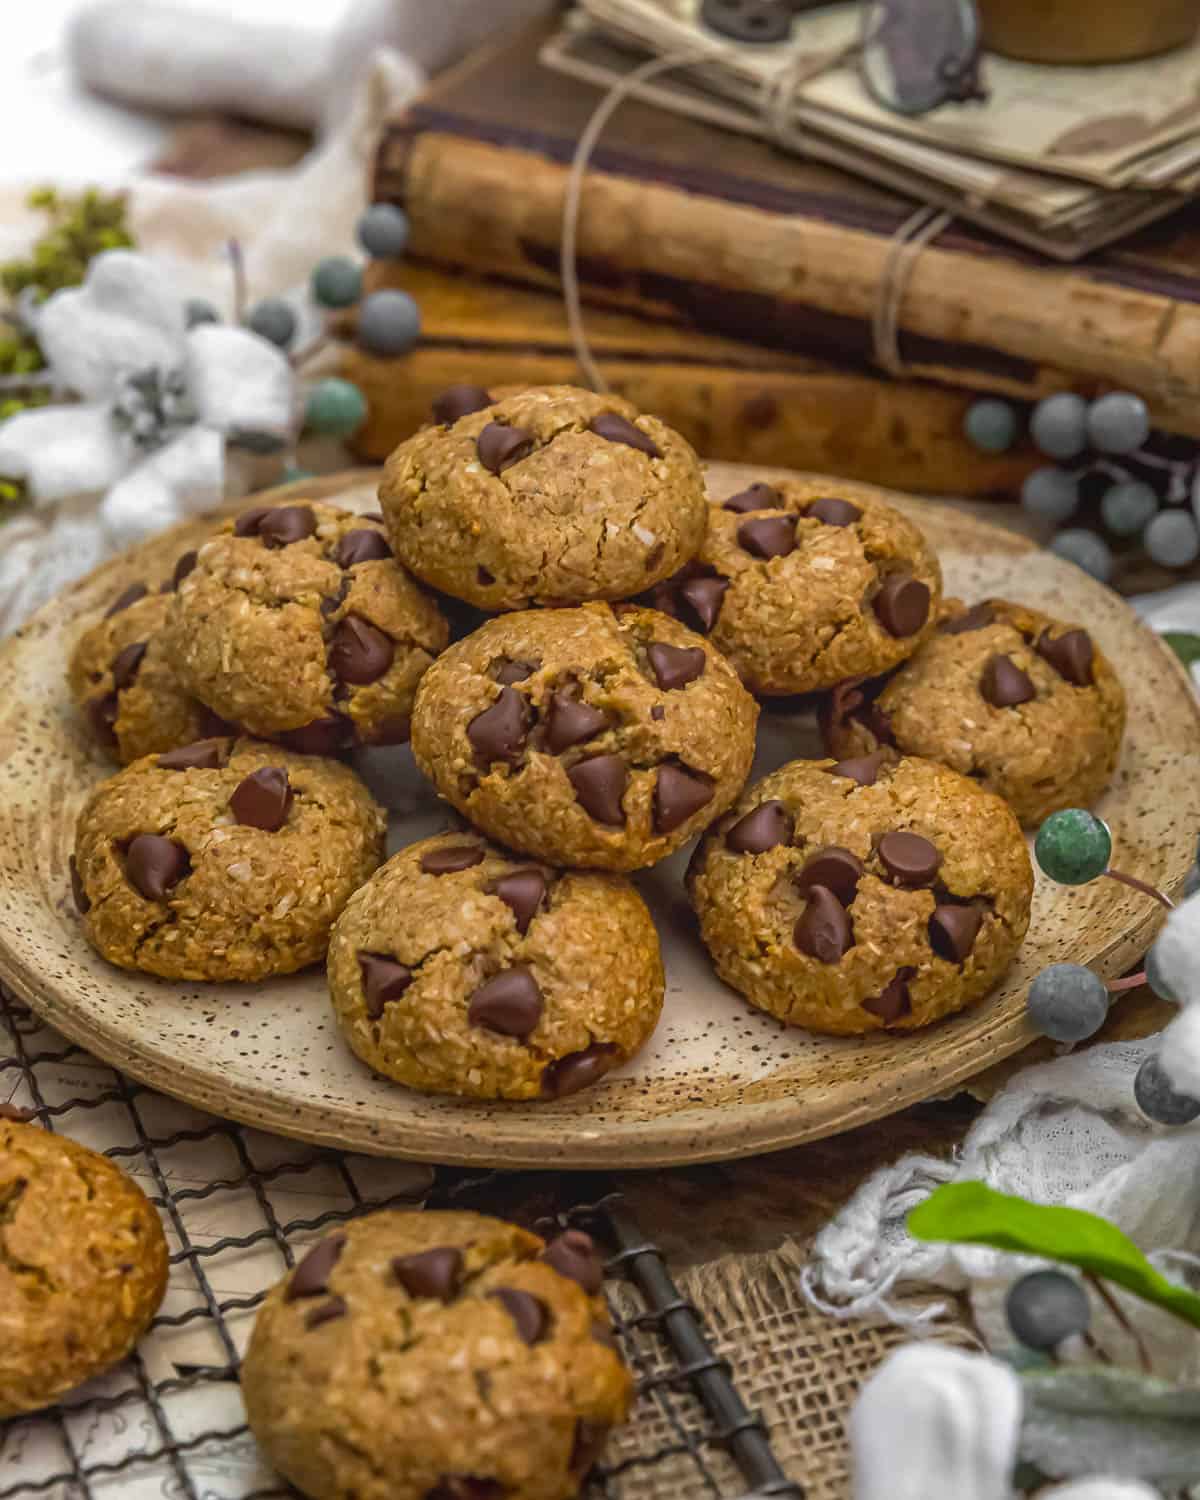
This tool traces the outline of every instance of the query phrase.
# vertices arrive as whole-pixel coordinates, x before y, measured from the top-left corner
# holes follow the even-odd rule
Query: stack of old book
[[[901,378],[881,374],[877,319],[896,271],[898,241],[920,201],[823,161],[801,158],[694,107],[634,97],[621,104],[599,140],[584,184],[577,246],[588,333],[608,383],[676,425],[709,457],[827,470],[927,492],[1011,495],[1038,458],[1029,450],[989,458],[972,450],[961,432],[966,405],[983,391],[1030,401],[1057,389],[1138,391],[1164,430],[1200,437],[1200,209],[1187,203],[1167,219],[1070,264],[957,217],[913,258],[893,308]],[[376,161],[374,196],[403,205],[413,225],[408,261],[373,266],[374,285],[404,285],[421,301],[426,335],[399,378],[394,363],[353,352],[349,373],[367,389],[372,416],[358,443],[362,456],[377,458],[426,418],[430,396],[457,380],[493,386],[581,378],[561,297],[560,255],[566,182],[580,135],[609,84],[644,57],[589,27],[560,34],[535,29],[483,52],[441,79],[384,132]]]

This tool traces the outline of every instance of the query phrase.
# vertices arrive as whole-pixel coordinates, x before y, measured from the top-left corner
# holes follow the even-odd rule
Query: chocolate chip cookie
[[[350,896],[378,867],[384,852],[385,816],[353,772],[337,762],[299,755],[256,741],[213,739],[136,762],[97,788],[79,815],[72,869],[74,894],[87,937],[105,958],[120,966],[181,980],[252,981],[302,968],[324,957],[331,927]]]
[[[395,553],[417,577],[448,594],[491,612],[628,597],[672,574],[696,552],[704,536],[707,509],[703,480],[696,455],[681,435],[619,398],[562,386],[525,391],[416,434],[393,453],[385,470],[379,496]]]
[[[722,977],[755,1005],[792,1024],[834,1034],[858,1034],[882,1028],[914,1029],[956,1011],[985,995],[1011,962],[1028,928],[1033,884],[1030,859],[1018,823],[1002,799],[945,767],[916,757],[890,761],[878,753],[845,761],[792,761],[750,788],[703,840],[688,871],[688,886],[704,940]]]
[[[610,1429],[628,1416],[633,1382],[615,1347],[604,1298],[601,1260],[587,1236],[572,1230],[548,1244],[520,1228],[475,1213],[381,1211],[328,1232],[269,1294],[259,1313],[242,1370],[242,1389],[251,1430],[276,1469],[312,1500],[564,1500],[578,1492]]]
[[[728,662],[701,637],[656,610],[596,603],[574,609],[528,611],[494,618],[439,658],[420,685],[413,717],[413,750],[418,764],[443,797],[486,833],[512,848],[559,865],[626,870],[652,865],[686,842],[728,807],[740,790],[752,762],[758,709]]]
[[[132,1178],[108,1159],[68,1139],[35,1126],[0,1119],[0,1419],[43,1408],[126,1356],[143,1334],[162,1301],[167,1281],[168,1249],[158,1216]]]
[[[406,740],[414,692],[421,675],[448,640],[448,625],[434,603],[395,561],[380,523],[325,504],[308,502],[246,510],[199,550],[196,564],[178,586],[167,621],[164,644],[183,686],[227,721],[306,754],[329,754],[355,743],[388,744]]]
[[[815,478],[756,484],[710,508],[706,540],[694,560],[651,595],[651,603],[705,634],[732,661],[750,690],[761,695],[793,695],[825,689],[845,678],[882,673],[909,657],[932,631],[941,594],[939,561],[917,527],[864,486],[840,486],[834,480]]]
[[[657,933],[647,908],[631,884],[620,876],[554,870],[508,854],[474,835],[450,833],[412,845],[392,859],[351,899],[331,935],[328,965],[331,995],[342,1031],[354,1051],[376,1071],[417,1089],[487,1098],[556,1099],[580,1091],[632,1056],[653,1031],[662,1006],[664,981]]]
[[[225,732],[220,720],[183,688],[168,658],[162,636],[170,604],[169,592],[152,591],[142,582],[123,590],[104,615],[85,630],[72,652],[68,672],[71,694],[96,742],[114,759],[125,765],[145,755],[176,748],[208,734]],[[186,554],[175,569],[183,577],[196,555]]]
[[[987,600],[969,609],[956,599],[946,602],[937,630],[907,664],[889,677],[865,683],[848,683],[835,690],[823,709],[822,724],[830,753],[852,757],[880,748],[935,759],[973,778],[1006,799],[1024,825],[1035,826],[1059,808],[1091,805],[1105,788],[1118,762],[1125,721],[1125,694],[1113,669],[1086,630],[1005,600]]]

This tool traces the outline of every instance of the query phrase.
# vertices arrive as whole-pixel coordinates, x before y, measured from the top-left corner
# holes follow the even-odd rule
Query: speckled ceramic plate
[[[179,985],[111,969],[87,947],[74,912],[67,875],[74,820],[86,793],[112,769],[91,751],[67,698],[64,663],[82,624],[134,579],[166,577],[176,557],[205,534],[195,523],[108,565],[55,601],[0,652],[0,977],[61,1032],[138,1079],[219,1114],[319,1143],[379,1154],[506,1167],[651,1166],[746,1155],[830,1135],[946,1090],[1023,1047],[1031,1038],[1022,1017],[1030,978],[1049,961],[1081,961],[1112,977],[1137,961],[1161,918],[1156,904],[1110,881],[1071,891],[1039,882],[1029,938],[1004,984],[967,1013],[915,1034],[842,1041],[784,1029],[748,1006],[713,976],[682,899],[679,857],[640,880],[662,928],[668,973],[668,1000],[657,1034],[641,1057],[588,1092],[551,1105],[482,1104],[421,1096],[371,1074],[340,1042],[319,970],[254,987]],[[1112,827],[1119,867],[1174,893],[1190,868],[1200,827],[1200,716],[1184,675],[1169,652],[1114,594],[1017,536],[935,505],[891,497],[922,526],[941,554],[948,590],[969,598],[1005,595],[1087,626],[1119,667],[1130,698],[1130,727],[1118,776],[1099,809]],[[360,768],[391,807],[393,848],[433,831],[448,821],[403,751],[375,752]],[[756,774],[819,749],[809,718],[765,715]],[[371,478],[358,473],[292,489],[365,510],[375,507]],[[713,465],[709,484],[721,497],[771,473]]]

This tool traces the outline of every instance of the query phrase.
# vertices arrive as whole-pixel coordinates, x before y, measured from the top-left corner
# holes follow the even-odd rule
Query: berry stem
[[[1166,895],[1150,884],[1139,879],[1110,868],[1103,871],[1103,875],[1151,897],[1157,901],[1169,911],[1174,910],[1174,904]]]
[[[1148,1349],[1139,1331],[1129,1318],[1113,1294],[1096,1274],[1085,1272],[1085,1279],[1108,1308],[1120,1326],[1132,1340],[1136,1348],[1140,1366],[1145,1374],[1153,1374],[1153,1368]]]
[[[1147,983],[1147,976],[1144,970],[1114,981],[1107,981],[1107,987],[1111,994],[1140,987]]]
[[[1081,1335],[1086,1346],[1099,1362],[1108,1365],[1113,1364],[1113,1360],[1103,1349],[1090,1331]]]
[[[234,282],[234,321],[239,327],[244,323],[247,309],[247,292],[244,257],[241,245],[237,239],[231,238],[227,246]]]
[[[297,351],[292,352],[289,356],[289,361],[294,369],[298,369],[319,353],[329,346],[331,342],[326,332],[322,332]]]

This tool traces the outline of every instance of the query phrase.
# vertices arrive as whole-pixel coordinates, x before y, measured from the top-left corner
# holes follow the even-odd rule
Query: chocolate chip
[[[177,589],[183,580],[195,569],[198,559],[198,554],[196,550],[189,550],[182,554],[176,562],[171,579],[171,589]]]
[[[471,1025],[484,1027],[499,1034],[524,1040],[536,1029],[545,1007],[542,994],[529,968],[519,965],[503,971],[476,989],[470,999],[467,1016]]]
[[[284,1298],[285,1303],[320,1295],[327,1291],[329,1275],[341,1257],[346,1244],[346,1236],[342,1234],[333,1234],[322,1240],[310,1249],[296,1267],[287,1286]]]
[[[723,509],[739,514],[746,514],[761,510],[782,508],[784,502],[780,492],[766,483],[758,482],[729,498],[723,504]]]
[[[661,834],[673,832],[712,800],[714,789],[711,779],[688,768],[665,764],[659,770],[655,787],[653,817],[655,831]]]
[[[195,769],[219,769],[224,763],[224,744],[222,740],[214,738],[196,741],[192,744],[174,749],[159,756],[157,762],[158,768],[176,771]]]
[[[988,627],[996,621],[995,610],[991,604],[985,602],[974,606],[961,615],[944,620],[939,628],[941,634],[956,635],[971,632]]]
[[[243,731],[236,725],[224,719],[205,706],[197,704],[202,739],[235,737]]]
[[[802,891],[818,885],[830,889],[844,906],[850,906],[857,892],[858,884],[864,872],[864,865],[853,853],[839,846],[830,846],[810,857],[796,877],[796,884]]]
[[[973,950],[983,919],[983,912],[975,905],[937,905],[929,922],[929,939],[934,952],[947,961],[962,964]]]
[[[190,873],[191,864],[188,852],[181,843],[159,835],[143,834],[133,838],[126,851],[126,872],[131,883],[147,901],[164,901],[169,891]]]
[[[1094,644],[1089,634],[1081,629],[1072,629],[1053,639],[1048,628],[1039,635],[1034,650],[1045,660],[1067,681],[1076,686],[1082,687],[1091,685],[1094,680]]]
[[[436,1486],[426,1493],[425,1500],[501,1500],[507,1491],[500,1482],[493,1479],[469,1475],[448,1475],[441,1478]]]
[[[1030,677],[1005,654],[995,654],[985,664],[979,683],[981,693],[986,702],[997,708],[1005,708],[1019,705],[1036,698],[1036,689]]]
[[[406,715],[396,715],[385,718],[376,724],[374,728],[364,733],[364,737],[371,746],[394,746],[407,744],[411,736],[411,721]]]
[[[91,902],[85,890],[78,868],[76,858],[73,853],[69,858],[69,873],[74,903],[79,914],[84,915],[90,910]]]
[[[745,815],[732,826],[725,835],[725,845],[732,852],[739,853],[760,854],[778,846],[790,843],[794,828],[793,818],[781,801],[773,800],[764,803]]]
[[[860,508],[843,499],[835,497],[821,497],[806,508],[805,514],[818,520],[827,525],[842,528],[852,525],[861,519],[863,513]]]
[[[602,1453],[611,1429],[607,1424],[591,1422],[584,1419],[578,1419],[576,1425],[571,1455],[569,1461],[569,1469],[572,1474],[583,1476],[591,1470]]]
[[[110,618],[123,611],[148,594],[147,586],[143,583],[139,582],[131,585],[115,600],[105,613],[105,618]]]
[[[335,560],[340,567],[347,569],[368,561],[389,559],[394,555],[384,535],[376,530],[364,528],[351,531],[343,536],[335,552]]]
[[[500,1302],[513,1320],[518,1336],[526,1345],[534,1345],[544,1340],[547,1334],[550,1322],[549,1308],[539,1299],[526,1291],[512,1288],[500,1288],[486,1295]]]
[[[533,675],[536,670],[535,665],[523,661],[503,660],[494,665],[492,675],[496,682],[503,685],[512,685],[526,680]]]
[[[112,745],[116,743],[115,725],[119,712],[118,695],[114,692],[90,699],[86,705],[85,712],[94,736],[102,743]]]
[[[432,413],[436,423],[447,426],[452,425],[463,417],[484,409],[493,404],[493,399],[490,393],[481,386],[468,384],[456,384],[441,393],[432,403]]]
[[[622,1059],[620,1050],[615,1044],[594,1042],[583,1050],[566,1055],[548,1065],[541,1076],[541,1091],[544,1096],[551,1099],[560,1099],[574,1094],[594,1084],[608,1072],[619,1065]]]
[[[592,1339],[610,1349],[616,1351],[618,1346],[615,1334],[611,1326],[607,1323],[596,1320],[591,1324],[590,1335]]]
[[[651,642],[646,649],[646,655],[658,686],[665,691],[681,689],[704,674],[707,659],[703,648],[683,648],[660,642]]]
[[[834,893],[826,887],[815,885],[809,889],[805,910],[795,924],[793,936],[796,946],[805,954],[823,963],[834,964],[853,946],[853,934],[850,920],[842,904]]]
[[[754,556],[764,560],[789,555],[796,547],[795,520],[791,517],[759,517],[741,523],[737,529],[737,540],[740,547]]]
[[[142,641],[130,644],[121,650],[112,661],[110,668],[116,690],[120,691],[132,684],[147,650],[148,642]]]
[[[590,423],[590,430],[605,440],[634,448],[653,458],[661,458],[661,452],[653,440],[625,418],[615,413],[601,413]]]
[[[239,824],[272,833],[282,828],[286,822],[294,798],[286,769],[268,766],[261,768],[246,776],[232,793],[229,806]]]
[[[839,761],[828,769],[830,774],[852,780],[862,787],[871,786],[876,783],[880,768],[886,758],[884,752],[878,751],[865,756]]]
[[[909,981],[916,973],[915,969],[907,967],[899,970],[897,974],[877,996],[862,1002],[862,1008],[889,1024],[911,1013],[911,999],[909,991]]]
[[[729,580],[715,577],[699,577],[686,580],[679,585],[678,593],[681,599],[688,604],[698,620],[702,631],[709,632],[715,627],[720,613],[725,593],[729,586]]]
[[[566,691],[561,690],[553,693],[548,707],[545,735],[546,748],[553,754],[559,754],[573,746],[584,743],[608,729],[611,721],[607,714],[579,700]]]
[[[477,451],[480,462],[493,474],[498,475],[527,456],[532,451],[535,441],[535,435],[525,429],[493,422],[485,426],[477,440]]]
[[[395,1258],[391,1261],[392,1271],[403,1288],[414,1298],[427,1298],[447,1304],[452,1300],[457,1290],[463,1266],[463,1254],[458,1248],[440,1247]]]
[[[243,511],[236,519],[234,525],[234,535],[239,537],[254,536],[258,534],[259,527],[264,519],[272,511],[270,506],[260,506]]]
[[[339,1296],[335,1296],[308,1312],[305,1318],[304,1323],[306,1330],[312,1330],[326,1323],[340,1319],[346,1316],[348,1308],[344,1299]]]
[[[525,934],[545,897],[547,886],[545,877],[540,869],[531,868],[517,871],[503,877],[488,887],[488,891],[504,902],[513,912],[519,933]]]
[[[311,507],[306,505],[294,505],[269,509],[260,521],[256,529],[257,534],[268,548],[279,549],[303,540],[313,535],[316,530],[316,517]]]
[[[513,686],[504,686],[490,707],[474,717],[466,727],[467,737],[480,763],[486,765],[499,760],[514,765],[520,758],[526,743],[530,712],[526,699]]]
[[[365,1009],[368,1018],[375,1020],[382,1016],[385,1006],[401,998],[413,981],[413,975],[409,968],[391,956],[364,952],[359,952],[358,957],[364,992]]]
[[[341,716],[333,715],[326,718],[315,720],[297,729],[288,731],[279,736],[280,742],[297,753],[311,755],[333,755],[348,745],[353,739],[353,727]]]
[[[934,880],[943,858],[935,845],[921,836],[907,831],[893,831],[884,834],[878,841],[877,852],[887,872],[901,885],[912,887],[927,886]]]
[[[390,637],[358,615],[351,613],[344,617],[336,628],[329,647],[328,660],[330,668],[340,682],[361,686],[376,682],[388,672],[394,661],[395,645]]]
[[[547,1245],[540,1258],[560,1274],[576,1282],[590,1295],[600,1293],[604,1278],[603,1261],[591,1236],[579,1230],[569,1229],[559,1235]]]
[[[621,805],[628,778],[627,767],[617,755],[602,755],[583,760],[566,771],[578,801],[585,811],[596,821],[611,826],[620,826],[625,822],[625,816]]]
[[[480,864],[486,855],[483,847],[477,844],[435,849],[423,855],[418,865],[422,873],[439,876],[462,871]]]
[[[335,593],[321,598],[319,607],[322,617],[328,619],[337,613],[347,596],[350,586],[350,579],[342,578]]]
[[[657,704],[650,709],[650,716],[653,721],[660,722],[665,718],[665,709],[663,705]]]
[[[930,610],[931,592],[928,586],[908,573],[893,573],[887,577],[874,600],[875,613],[884,629],[895,638],[905,638],[916,634],[925,624]]]

